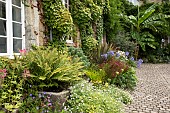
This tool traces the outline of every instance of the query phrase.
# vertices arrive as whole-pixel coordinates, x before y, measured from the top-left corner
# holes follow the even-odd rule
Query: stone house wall
[[[43,45],[43,40],[45,37],[45,26],[44,26],[42,21],[43,19],[41,15],[42,9],[40,9],[39,5],[42,5],[38,3],[37,0],[30,0],[26,3],[25,8],[25,45],[26,49],[30,49],[31,46],[34,45],[40,46]],[[30,6],[27,6],[28,5]]]

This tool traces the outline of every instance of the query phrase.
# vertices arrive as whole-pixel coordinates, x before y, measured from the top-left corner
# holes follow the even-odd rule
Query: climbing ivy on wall
[[[75,32],[79,31],[80,32],[80,36],[82,48],[83,48],[83,45],[87,45],[88,41],[86,40],[92,40],[86,38],[93,38],[99,43],[100,43],[103,37],[104,32],[107,28],[108,29],[108,31],[110,26],[104,26],[105,21],[104,16],[109,14],[111,11],[110,5],[110,1],[114,1],[112,0],[69,0],[70,4],[69,10],[62,4],[62,0],[37,0],[37,2],[41,2],[43,11],[42,14],[44,18],[45,22],[45,26],[46,24],[48,28],[48,31],[52,30],[53,40],[53,41],[60,42],[66,39],[68,35],[74,34],[75,38],[76,37]],[[93,45],[89,45],[91,46],[95,48],[95,46]],[[26,1],[28,0],[24,0],[22,1]],[[84,51],[87,49],[83,49]],[[99,44],[94,44],[96,45],[98,45]],[[76,26],[76,31],[75,29]]]
[[[79,28],[81,32],[85,32],[80,34],[83,34],[81,35],[82,39],[84,37],[88,37],[86,36],[91,35],[95,32],[92,31],[95,29],[92,29],[94,24],[95,24],[99,23],[100,24],[99,22],[103,22],[99,20],[103,19],[102,18],[104,10],[106,6],[105,3],[106,3],[105,0],[83,0],[85,1],[79,0],[70,0],[70,9],[72,16],[74,24],[78,25]]]
[[[90,50],[86,47],[87,44],[91,44],[89,46],[94,48],[95,49],[98,44],[94,43],[89,43],[89,40],[92,40],[94,37],[93,42],[97,42],[100,43],[103,36],[103,14],[107,12],[109,9],[109,0],[70,0],[70,11],[73,19],[73,23],[78,27],[80,33],[80,37],[82,41],[81,42],[82,47],[85,53],[91,53],[89,52],[94,50]]]
[[[59,39],[60,41],[64,39],[64,41],[71,32],[72,32],[73,22],[71,15],[71,14],[67,8],[62,4],[61,0],[42,0],[44,15],[45,19],[45,23],[48,27],[48,28],[52,30],[53,35],[53,39],[58,41]]]

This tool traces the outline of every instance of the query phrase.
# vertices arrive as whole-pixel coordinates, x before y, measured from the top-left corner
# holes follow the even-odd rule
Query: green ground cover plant
[[[96,86],[91,83],[90,83],[86,81],[82,81],[84,82],[81,82],[72,87],[71,88],[71,93],[70,98],[66,104],[65,108],[65,112],[68,113],[72,112],[81,113],[103,113],[103,112],[110,113],[123,113],[123,103],[127,103],[126,104],[131,102],[131,98],[129,94],[129,93],[126,92],[114,87],[107,84],[103,86],[103,85]]]

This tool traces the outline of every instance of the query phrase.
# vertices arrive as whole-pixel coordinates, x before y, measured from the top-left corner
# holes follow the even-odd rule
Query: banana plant
[[[166,18],[170,18],[170,15],[166,15],[161,13],[156,13],[155,15],[155,9],[158,5],[159,4],[154,4],[148,8],[142,15],[140,15],[139,6],[138,7],[138,13],[137,17],[136,17],[132,15],[129,16],[125,15],[122,16],[126,23],[130,24],[131,31],[131,35],[132,37],[135,41],[142,49],[144,51],[145,51],[145,47],[146,45],[150,46],[150,47],[155,49],[156,47],[155,37],[152,34],[153,32],[162,33],[166,30],[165,29],[169,27],[167,23],[166,25]],[[152,31],[152,33],[150,32],[148,31]]]

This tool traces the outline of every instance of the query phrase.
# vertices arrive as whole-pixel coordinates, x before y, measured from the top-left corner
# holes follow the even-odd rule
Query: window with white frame
[[[68,9],[69,9],[69,0],[62,0],[63,5]]]
[[[24,31],[24,18],[23,20],[24,15],[23,4],[22,5],[21,0],[0,0],[0,56],[4,55],[8,56],[12,56],[14,52],[15,53],[19,53],[19,50],[24,48],[24,35],[23,37]]]
[[[72,37],[68,36],[67,37],[66,43],[69,45],[72,45],[73,44],[73,40]],[[69,10],[69,0],[62,0],[63,5]]]

